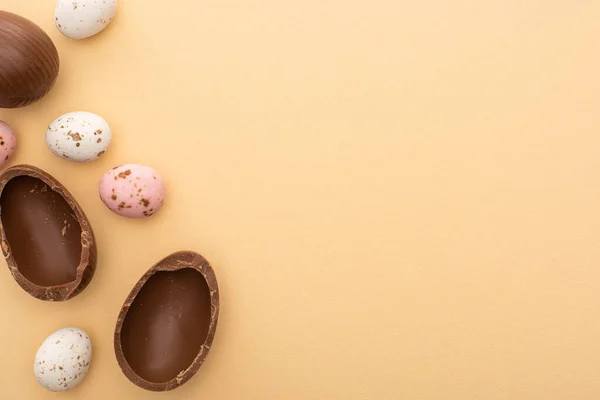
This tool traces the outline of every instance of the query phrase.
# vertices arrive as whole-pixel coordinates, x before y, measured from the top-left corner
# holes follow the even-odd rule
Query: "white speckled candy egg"
[[[101,117],[95,114],[88,112],[72,112],[61,116],[51,123],[47,129],[46,138],[46,143],[49,149],[55,154],[66,159],[77,162],[87,162],[96,160],[107,151],[112,139],[112,132],[107,122]]]
[[[9,160],[16,150],[17,140],[15,133],[9,125],[2,121],[0,121],[0,167],[4,164]]]
[[[132,164],[126,164],[112,169],[105,173],[100,182],[99,186],[100,198],[108,208],[117,214],[125,217],[136,218],[148,217],[154,214],[160,210],[164,203],[165,197],[165,187],[163,177],[152,168],[147,166]]]
[[[94,35],[106,28],[113,18],[116,11],[116,0],[58,0],[55,12],[55,24],[62,34],[72,39],[83,39]]]
[[[70,327],[58,330],[49,336],[41,345],[35,357],[34,364],[34,373],[39,383],[47,389],[56,392],[68,391],[78,385],[84,378],[88,371],[92,355],[92,347],[91,342],[86,332],[78,328]]]

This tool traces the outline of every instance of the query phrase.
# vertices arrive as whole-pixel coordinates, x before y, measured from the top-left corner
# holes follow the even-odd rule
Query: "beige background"
[[[600,52],[600,4],[597,0],[377,1],[185,0],[174,1],[120,0],[117,17],[107,31],[90,40],[74,42],[62,37],[53,25],[53,0],[2,0],[2,8],[26,16],[41,25],[55,41],[61,56],[61,74],[54,90],[36,106],[0,113],[19,132],[20,148],[13,162],[36,164],[51,173],[71,190],[88,214],[96,233],[101,257],[94,281],[79,298],[60,304],[43,303],[22,292],[5,268],[0,269],[0,399],[272,399],[591,400],[600,398]],[[120,372],[113,353],[112,334],[120,306],[137,279],[158,259],[178,249],[198,250],[214,264],[220,282],[223,306],[216,341],[207,362],[193,380],[172,393],[154,394],[135,387]],[[97,182],[106,169],[125,162],[150,164],[164,174],[168,185],[167,205],[154,219],[128,221],[109,212],[98,199]],[[71,324],[87,330],[93,340],[94,357],[88,377],[79,388],[63,395],[46,392],[37,384],[31,370],[36,348],[52,331]],[[60,114],[82,109],[104,115],[114,130],[114,144],[99,162],[78,166],[51,155],[44,142],[45,126]]]

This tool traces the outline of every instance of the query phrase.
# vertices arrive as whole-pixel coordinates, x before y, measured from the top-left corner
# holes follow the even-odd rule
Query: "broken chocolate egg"
[[[18,284],[31,295],[39,299],[49,301],[63,301],[75,297],[88,285],[92,278],[95,270],[97,255],[95,240],[90,224],[81,208],[69,192],[54,178],[38,168],[27,165],[18,165],[5,170],[0,176],[0,222],[1,248],[11,273]]]
[[[26,106],[38,100],[50,91],[57,77],[59,69],[59,58],[57,50],[49,36],[37,25],[25,18],[5,11],[0,11],[0,108],[14,108]]]
[[[118,317],[114,338],[115,351],[118,362],[123,372],[129,380],[141,388],[153,391],[167,391],[177,388],[189,380],[198,370],[203,363],[211,347],[215,335],[220,305],[218,287],[214,270],[206,259],[197,253],[187,251],[175,253],[163,259],[147,271],[137,283],[127,298]]]

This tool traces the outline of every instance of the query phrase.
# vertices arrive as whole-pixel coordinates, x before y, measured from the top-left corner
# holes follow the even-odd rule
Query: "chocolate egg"
[[[57,50],[52,41],[42,29],[32,22],[20,16],[0,10],[0,108],[14,108],[28,105],[40,99],[52,88],[59,71],[59,58]]]
[[[27,292],[38,299],[50,301],[63,301],[75,297],[88,285],[94,274],[97,257],[95,240],[90,224],[81,208],[66,188],[50,175],[35,167],[26,165],[18,165],[8,169],[0,175],[0,222],[1,248],[11,273],[18,284]]]
[[[137,283],[127,298],[118,317],[114,338],[115,349],[117,360],[123,372],[130,381],[142,388],[153,391],[167,391],[177,388],[189,380],[198,370],[203,363],[211,347],[216,330],[220,304],[218,287],[214,270],[205,258],[195,252],[179,252],[166,257],[150,269]]]

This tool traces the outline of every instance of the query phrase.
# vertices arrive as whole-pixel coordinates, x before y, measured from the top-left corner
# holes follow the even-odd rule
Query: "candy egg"
[[[16,135],[9,125],[4,122],[0,121],[0,167],[7,162],[15,152],[17,143]]]
[[[48,128],[46,134],[46,144],[53,153],[63,158],[77,162],[88,162],[96,160],[107,151],[112,139],[112,132],[107,122],[101,117],[95,114],[88,112],[72,112],[63,115],[51,123]]]
[[[60,329],[48,336],[39,348],[35,357],[34,364],[34,373],[39,383],[48,390],[55,392],[62,392],[67,391],[77,386],[85,377],[88,371],[92,355],[92,349],[91,342],[86,332],[78,328],[72,327]]]
[[[72,39],[83,39],[94,35],[105,29],[111,21],[116,11],[116,0],[58,0],[55,12],[55,25],[62,34]]]
[[[148,217],[159,211],[163,205],[165,198],[165,186],[162,176],[156,172],[153,168],[146,166],[134,164],[126,164],[112,169],[105,173],[100,182],[99,187],[100,197],[104,204],[111,210],[117,214],[125,217],[136,218]]]

